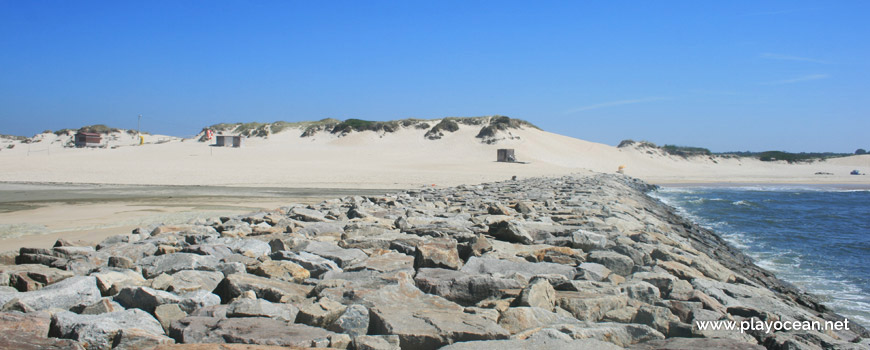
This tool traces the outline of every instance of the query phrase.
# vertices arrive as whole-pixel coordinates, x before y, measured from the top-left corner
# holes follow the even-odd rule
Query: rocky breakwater
[[[294,205],[244,216],[203,219],[188,225],[143,228],[107,239],[95,246],[59,241],[53,249],[25,249],[0,255],[0,349],[257,349],[304,348],[373,349],[675,349],[867,349],[867,331],[852,323],[851,330],[818,331],[702,330],[695,326],[697,321],[812,321],[841,320],[810,296],[778,280],[710,232],[691,224],[645,193],[652,187],[624,176],[596,175],[579,177],[539,178],[442,189],[413,190],[377,197],[345,197],[310,206]]]

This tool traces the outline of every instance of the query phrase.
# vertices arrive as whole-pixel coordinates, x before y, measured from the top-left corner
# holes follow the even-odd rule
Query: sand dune
[[[212,147],[207,143],[155,135],[147,135],[146,145],[136,146],[133,138],[116,140],[115,148],[97,149],[63,148],[64,140],[57,139],[7,148],[13,141],[5,140],[0,151],[0,181],[177,185],[268,186],[354,188],[405,188],[436,185],[445,186],[503,180],[515,176],[522,177],[556,175],[589,171],[614,172],[621,165],[625,165],[625,173],[655,183],[700,183],[719,182],[742,183],[833,183],[870,184],[870,176],[852,176],[848,173],[855,168],[870,173],[870,155],[846,157],[807,164],[787,164],[783,162],[764,162],[745,158],[737,159],[701,157],[686,159],[644,149],[620,148],[581,140],[531,128],[514,129],[496,144],[484,144],[475,136],[481,127],[462,125],[458,131],[446,134],[441,140],[428,140],[423,136],[426,130],[403,128],[393,133],[353,132],[342,137],[324,132],[305,138],[299,137],[303,129],[289,128],[265,138],[247,138],[242,149]],[[529,164],[495,163],[497,148],[515,148],[518,160]],[[835,175],[815,175],[818,171]]]

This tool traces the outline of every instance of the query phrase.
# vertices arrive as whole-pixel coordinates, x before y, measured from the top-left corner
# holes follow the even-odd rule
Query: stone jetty
[[[61,240],[51,249],[26,248],[0,254],[0,349],[188,349],[192,350],[243,349],[505,349],[868,349],[870,333],[852,322],[847,330],[702,330],[698,322],[843,322],[815,298],[776,278],[712,232],[694,225],[648,194],[655,187],[622,175],[599,174],[556,178],[535,178],[456,187],[412,190],[381,196],[354,196],[325,201],[317,205],[290,205],[276,210],[235,217],[205,218],[183,225],[143,227],[93,245]]]

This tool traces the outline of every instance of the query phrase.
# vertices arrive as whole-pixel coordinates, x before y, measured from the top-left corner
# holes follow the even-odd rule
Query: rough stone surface
[[[222,302],[227,302],[239,296],[245,291],[253,291],[257,297],[272,302],[280,303],[297,302],[305,299],[312,287],[288,282],[267,279],[263,277],[243,274],[233,274],[226,277],[215,289],[216,294],[220,296]]]
[[[370,305],[371,322],[370,329],[378,334],[391,334],[398,335],[403,348],[434,349],[452,342],[475,340],[503,339],[508,337],[508,332],[493,322],[475,315],[465,314],[462,307],[445,299],[423,293],[407,281],[400,281],[397,285],[389,286],[365,297],[364,302]]]
[[[94,277],[74,276],[35,291],[15,293],[0,293],[0,306],[14,299],[31,310],[39,311],[54,308],[69,309],[78,305],[89,305],[97,302],[101,299],[101,294]]]
[[[164,332],[159,322],[146,312],[136,309],[97,315],[80,315],[65,311],[57,313],[52,317],[50,336],[77,340],[85,344],[89,350],[94,349],[102,350],[111,349],[116,337],[122,330],[135,328],[153,335],[163,335]]]
[[[200,317],[188,317],[173,323],[169,334],[178,342],[185,343],[234,343],[268,345],[295,347],[330,347],[330,337],[333,333],[319,328],[272,319],[259,317],[249,318],[228,318],[224,319]]]
[[[870,346],[870,333],[859,325],[836,331],[742,332],[693,329],[696,321],[743,320],[821,321],[842,319],[815,298],[778,279],[715,234],[677,215],[674,210],[646,194],[655,187],[622,175],[593,174],[550,178],[533,178],[447,188],[422,188],[381,195],[353,196],[235,216],[196,219],[185,225],[152,225],[106,239],[95,247],[61,240],[52,248],[23,248],[0,256],[0,348],[93,349],[272,349],[276,346],[331,348],[433,349],[438,348],[614,348],[757,348],[756,343],[771,349],[856,349]],[[175,341],[194,344],[170,344],[165,332]]]
[[[218,264],[218,259],[212,256],[206,255],[200,255],[189,253],[174,253],[163,255],[146,257],[137,262],[142,268],[144,277],[148,278],[152,278],[162,273],[170,274],[184,270],[196,270],[215,271]]]
[[[348,334],[354,336],[365,335],[368,331],[370,318],[368,309],[364,306],[356,304],[346,307],[343,314],[336,319],[327,329],[335,332]]]
[[[238,299],[228,305],[226,312],[226,317],[263,317],[281,320],[288,322],[295,322],[299,309],[293,305],[287,304],[273,303],[260,299]]]
[[[552,310],[555,306],[555,290],[545,278],[537,278],[532,281],[529,284],[521,293],[518,300],[518,304],[521,306],[528,306],[542,308],[548,310]]]
[[[420,268],[415,278],[416,285],[426,293],[438,295],[454,302],[464,305],[472,305],[488,298],[499,298],[507,294],[509,290],[517,290],[523,287],[517,280],[494,277],[483,274],[469,274],[464,272],[442,269]]]
[[[370,336],[362,335],[354,338],[353,345],[355,350],[399,350],[401,349],[399,337],[394,335],[378,335]]]
[[[420,244],[416,246],[416,251],[414,264],[416,268],[441,268],[457,270],[462,266],[462,261],[459,256],[455,240],[440,240]]]

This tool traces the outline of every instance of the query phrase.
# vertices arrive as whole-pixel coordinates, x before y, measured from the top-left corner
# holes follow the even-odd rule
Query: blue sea
[[[748,186],[744,187],[664,187],[653,195],[702,226],[712,230],[752,257],[758,265],[775,273],[778,277],[820,297],[826,305],[847,318],[865,326],[870,326],[870,190],[824,186]]]

